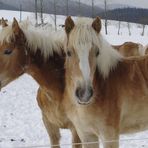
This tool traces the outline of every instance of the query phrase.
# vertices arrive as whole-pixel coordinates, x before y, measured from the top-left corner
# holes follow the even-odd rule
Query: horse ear
[[[3,17],[2,16],[1,23],[1,24],[3,28],[8,26],[7,22],[6,24],[6,19],[5,21]]]
[[[68,35],[74,27],[75,26],[74,22],[71,17],[72,16],[68,16],[65,21],[65,30]]]
[[[13,18],[12,29],[15,35],[19,35],[21,31],[21,30],[17,21],[15,18]]]
[[[97,33],[100,33],[101,27],[101,21],[100,17],[95,17],[97,18],[93,21],[92,26]]]

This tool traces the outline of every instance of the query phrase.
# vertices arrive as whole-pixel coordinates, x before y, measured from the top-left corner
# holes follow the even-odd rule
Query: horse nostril
[[[80,97],[80,88],[77,88],[75,94],[79,99]]]
[[[91,86],[89,89],[89,97],[90,99],[93,95],[93,90]]]
[[[78,89],[77,87],[75,94],[77,97],[77,98],[81,99],[84,95],[84,90],[79,87]]]
[[[84,87],[77,87],[77,88],[75,92],[75,96],[76,96],[79,103],[82,104],[80,103],[85,103],[89,102],[93,95],[93,88],[91,86],[87,86],[87,87],[82,88]]]

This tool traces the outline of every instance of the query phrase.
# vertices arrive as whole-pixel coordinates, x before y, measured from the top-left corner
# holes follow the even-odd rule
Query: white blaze
[[[82,73],[83,77],[86,83],[89,79],[90,73],[89,57],[89,49],[84,48],[86,49],[80,50],[79,54],[78,52],[79,59],[79,63],[80,69]]]

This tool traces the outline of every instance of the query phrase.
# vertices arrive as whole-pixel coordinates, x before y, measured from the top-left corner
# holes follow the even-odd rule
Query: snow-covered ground
[[[42,122],[41,113],[36,101],[36,95],[38,84],[29,76],[25,74],[21,77],[15,81],[11,83],[0,92],[0,148],[5,148],[9,147],[13,148],[27,146],[25,147],[36,146],[39,148],[40,145],[42,147],[49,146],[50,142],[46,131]],[[110,33],[106,36],[105,34],[106,39],[112,44],[120,44],[126,41],[133,41],[142,43],[144,45],[148,44],[148,26],[146,26],[145,35],[140,37],[142,30],[141,25],[131,24],[131,36],[128,35],[127,23],[123,23],[121,26],[121,31],[119,37],[117,34],[118,29],[117,28],[118,22],[113,22],[113,21],[109,23],[108,32]],[[148,131],[137,133],[138,134],[127,135],[121,136],[121,139],[136,139],[138,140],[120,141],[120,148],[148,148],[148,135]],[[13,17],[19,18],[19,13],[14,11],[10,11],[0,10],[0,18],[2,17],[6,18],[11,21]],[[61,144],[65,144],[71,143],[71,136],[69,130],[61,130],[62,139],[61,140]],[[34,20],[34,15],[25,11],[23,14],[23,19],[26,19],[27,15],[33,22]],[[58,24],[63,24],[64,22],[65,16],[58,16]],[[47,21],[53,24],[53,16],[45,15]],[[62,148],[71,148],[71,146],[65,146],[63,145]],[[104,34],[104,27],[103,25],[102,33]]]

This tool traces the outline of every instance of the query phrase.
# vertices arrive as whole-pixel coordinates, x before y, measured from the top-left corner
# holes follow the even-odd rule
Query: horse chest
[[[121,133],[127,133],[140,131],[148,129],[148,118],[147,114],[148,110],[147,105],[148,107],[148,96],[142,96],[144,97],[140,96],[142,97],[138,99],[136,97],[134,101],[132,98],[129,98],[127,102],[125,101],[122,106],[121,119],[120,125]]]
[[[63,107],[58,100],[55,99],[57,98],[52,98],[52,96],[46,91],[42,89],[40,89],[38,93],[38,103],[43,114],[47,117],[49,121],[55,125],[56,125],[61,128],[66,126],[68,121],[68,120],[63,110]]]
[[[72,110],[70,114],[69,115],[69,119],[70,117],[72,121],[77,128],[82,130],[83,132],[88,133],[96,133],[97,136],[99,132],[99,126],[100,128],[99,124],[103,123],[101,122],[102,120],[102,116],[97,115],[101,113],[98,113],[98,112],[94,114],[93,112],[92,114],[91,107],[81,106],[78,107],[78,105],[75,110],[73,107],[73,112]]]

